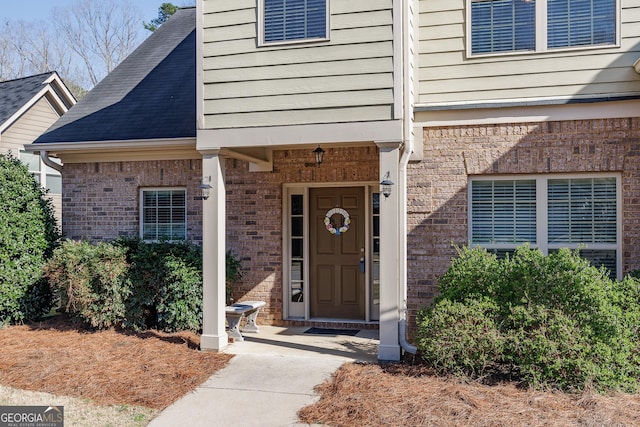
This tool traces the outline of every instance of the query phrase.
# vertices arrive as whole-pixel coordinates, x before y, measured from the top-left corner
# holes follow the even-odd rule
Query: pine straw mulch
[[[520,389],[513,383],[489,386],[476,383],[464,383],[458,380],[433,376],[425,367],[404,365],[344,364],[332,378],[315,389],[322,395],[318,402],[301,410],[298,415],[303,422],[328,424],[334,427],[353,426],[555,426],[640,426],[640,396],[620,394],[605,396],[588,392],[578,395]]]
[[[105,405],[120,404],[134,405],[157,409],[163,409],[202,383],[214,373],[224,367],[232,356],[226,354],[199,352],[199,335],[186,332],[170,334],[153,331],[136,333],[116,330],[96,331],[87,330],[67,319],[58,317],[48,321],[0,329],[0,384],[15,388],[90,399],[96,403]]]

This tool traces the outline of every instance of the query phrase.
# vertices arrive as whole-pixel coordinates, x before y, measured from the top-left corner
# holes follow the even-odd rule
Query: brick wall
[[[323,163],[320,167],[316,166],[312,149],[277,151],[273,153],[274,163],[273,172],[248,172],[248,163],[231,159],[227,159],[225,175],[227,192],[227,246],[241,258],[244,276],[240,285],[235,288],[234,296],[238,299],[268,301],[268,305],[261,312],[261,321],[278,324],[282,318],[283,293],[282,280],[282,227],[283,183],[357,182],[378,181],[378,152],[375,146],[355,148],[327,148]]]
[[[139,217],[140,189],[147,187],[185,187],[187,194],[187,239],[200,243],[202,232],[202,202],[198,199],[202,162],[198,160],[176,160],[174,161],[136,161],[74,164],[70,163],[64,165],[63,174],[63,233],[66,238],[94,241],[112,240],[119,237],[139,237]]]
[[[227,158],[225,174],[227,197],[227,246],[241,259],[244,278],[234,289],[234,297],[238,299],[267,301],[268,305],[261,311],[260,322],[277,323],[282,320],[282,192],[284,183],[363,182],[378,180],[378,152],[376,146],[342,149],[326,148],[325,160],[321,167],[316,167],[312,149],[278,151],[274,152],[274,172],[250,172],[247,162]],[[110,240],[123,236],[139,236],[139,189],[145,187],[187,187],[187,235],[189,240],[201,242],[202,203],[197,197],[201,174],[201,160],[181,160],[177,161],[142,161],[76,164],[65,164],[63,175],[63,216],[65,238],[95,241]]]
[[[437,291],[437,278],[445,272],[455,252],[454,246],[467,244],[467,180],[469,175],[610,172],[622,172],[623,232],[623,272],[640,268],[640,179],[637,172],[640,167],[640,118],[593,120],[475,126],[424,128],[424,162],[409,165],[408,174],[408,246],[409,304],[412,315],[421,307],[429,303]]]

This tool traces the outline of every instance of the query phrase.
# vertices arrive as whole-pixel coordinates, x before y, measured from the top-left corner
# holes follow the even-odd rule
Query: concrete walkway
[[[260,334],[245,334],[245,341],[231,344],[225,352],[235,355],[229,365],[214,375],[197,389],[164,410],[150,423],[149,427],[202,426],[286,426],[299,425],[296,413],[299,409],[316,401],[318,397],[313,390],[315,386],[323,382],[345,362],[354,361],[377,361],[378,331],[362,331],[355,336],[335,335],[311,335],[302,333],[308,328],[287,328],[260,326]]]

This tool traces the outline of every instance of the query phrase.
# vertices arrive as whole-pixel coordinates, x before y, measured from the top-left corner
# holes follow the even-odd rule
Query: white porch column
[[[226,193],[224,179],[224,157],[220,156],[218,150],[203,152],[202,169],[204,177],[211,177],[211,187],[209,199],[203,201],[203,332],[201,338],[201,351],[220,351],[228,345],[228,338],[225,328],[225,280],[226,276],[225,245],[225,213]]]
[[[400,230],[399,203],[405,203],[401,199],[398,185],[399,181],[399,168],[400,142],[375,142],[379,149],[380,169],[380,181],[389,171],[389,179],[395,183],[388,199],[380,194],[380,321],[379,325],[380,341],[378,356],[379,360],[399,361],[401,354],[398,331],[399,321],[399,263],[407,261],[399,259]]]

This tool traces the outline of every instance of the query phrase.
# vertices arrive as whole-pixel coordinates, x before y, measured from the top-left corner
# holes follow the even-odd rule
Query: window
[[[469,233],[470,246],[482,246],[501,254],[509,251],[526,242],[546,253],[562,248],[581,249],[581,255],[599,266],[604,264],[615,276],[618,272],[619,244],[619,222],[618,179],[614,176],[599,175],[594,177],[557,177],[551,176],[517,179],[498,178],[494,179],[474,178],[470,181],[469,214],[470,218]]]
[[[141,235],[142,239],[150,241],[169,240],[186,240],[186,191],[183,189],[166,189],[145,189],[141,190]]]
[[[548,0],[547,10],[548,42],[548,48],[558,48],[578,46],[609,45],[616,43],[616,7],[615,0]]]
[[[497,0],[495,1],[477,1],[471,3],[471,30],[472,54],[529,50],[535,50],[535,1],[509,0]]]
[[[34,176],[35,180],[39,183],[52,194],[62,194],[62,176],[58,171],[44,164],[44,163],[39,156],[31,152],[21,151],[20,154],[20,159],[28,168],[30,173]],[[60,164],[62,163],[57,159],[50,159],[53,161]]]
[[[291,246],[291,289],[290,291],[292,303],[300,303],[304,302],[304,199],[302,194],[294,194],[290,196]]]
[[[261,44],[296,41],[319,40],[324,40],[328,38],[328,0],[262,0],[261,34]]]
[[[565,48],[611,45],[617,45],[617,0],[469,0],[468,15],[469,53],[473,55],[513,52],[542,51]]]

